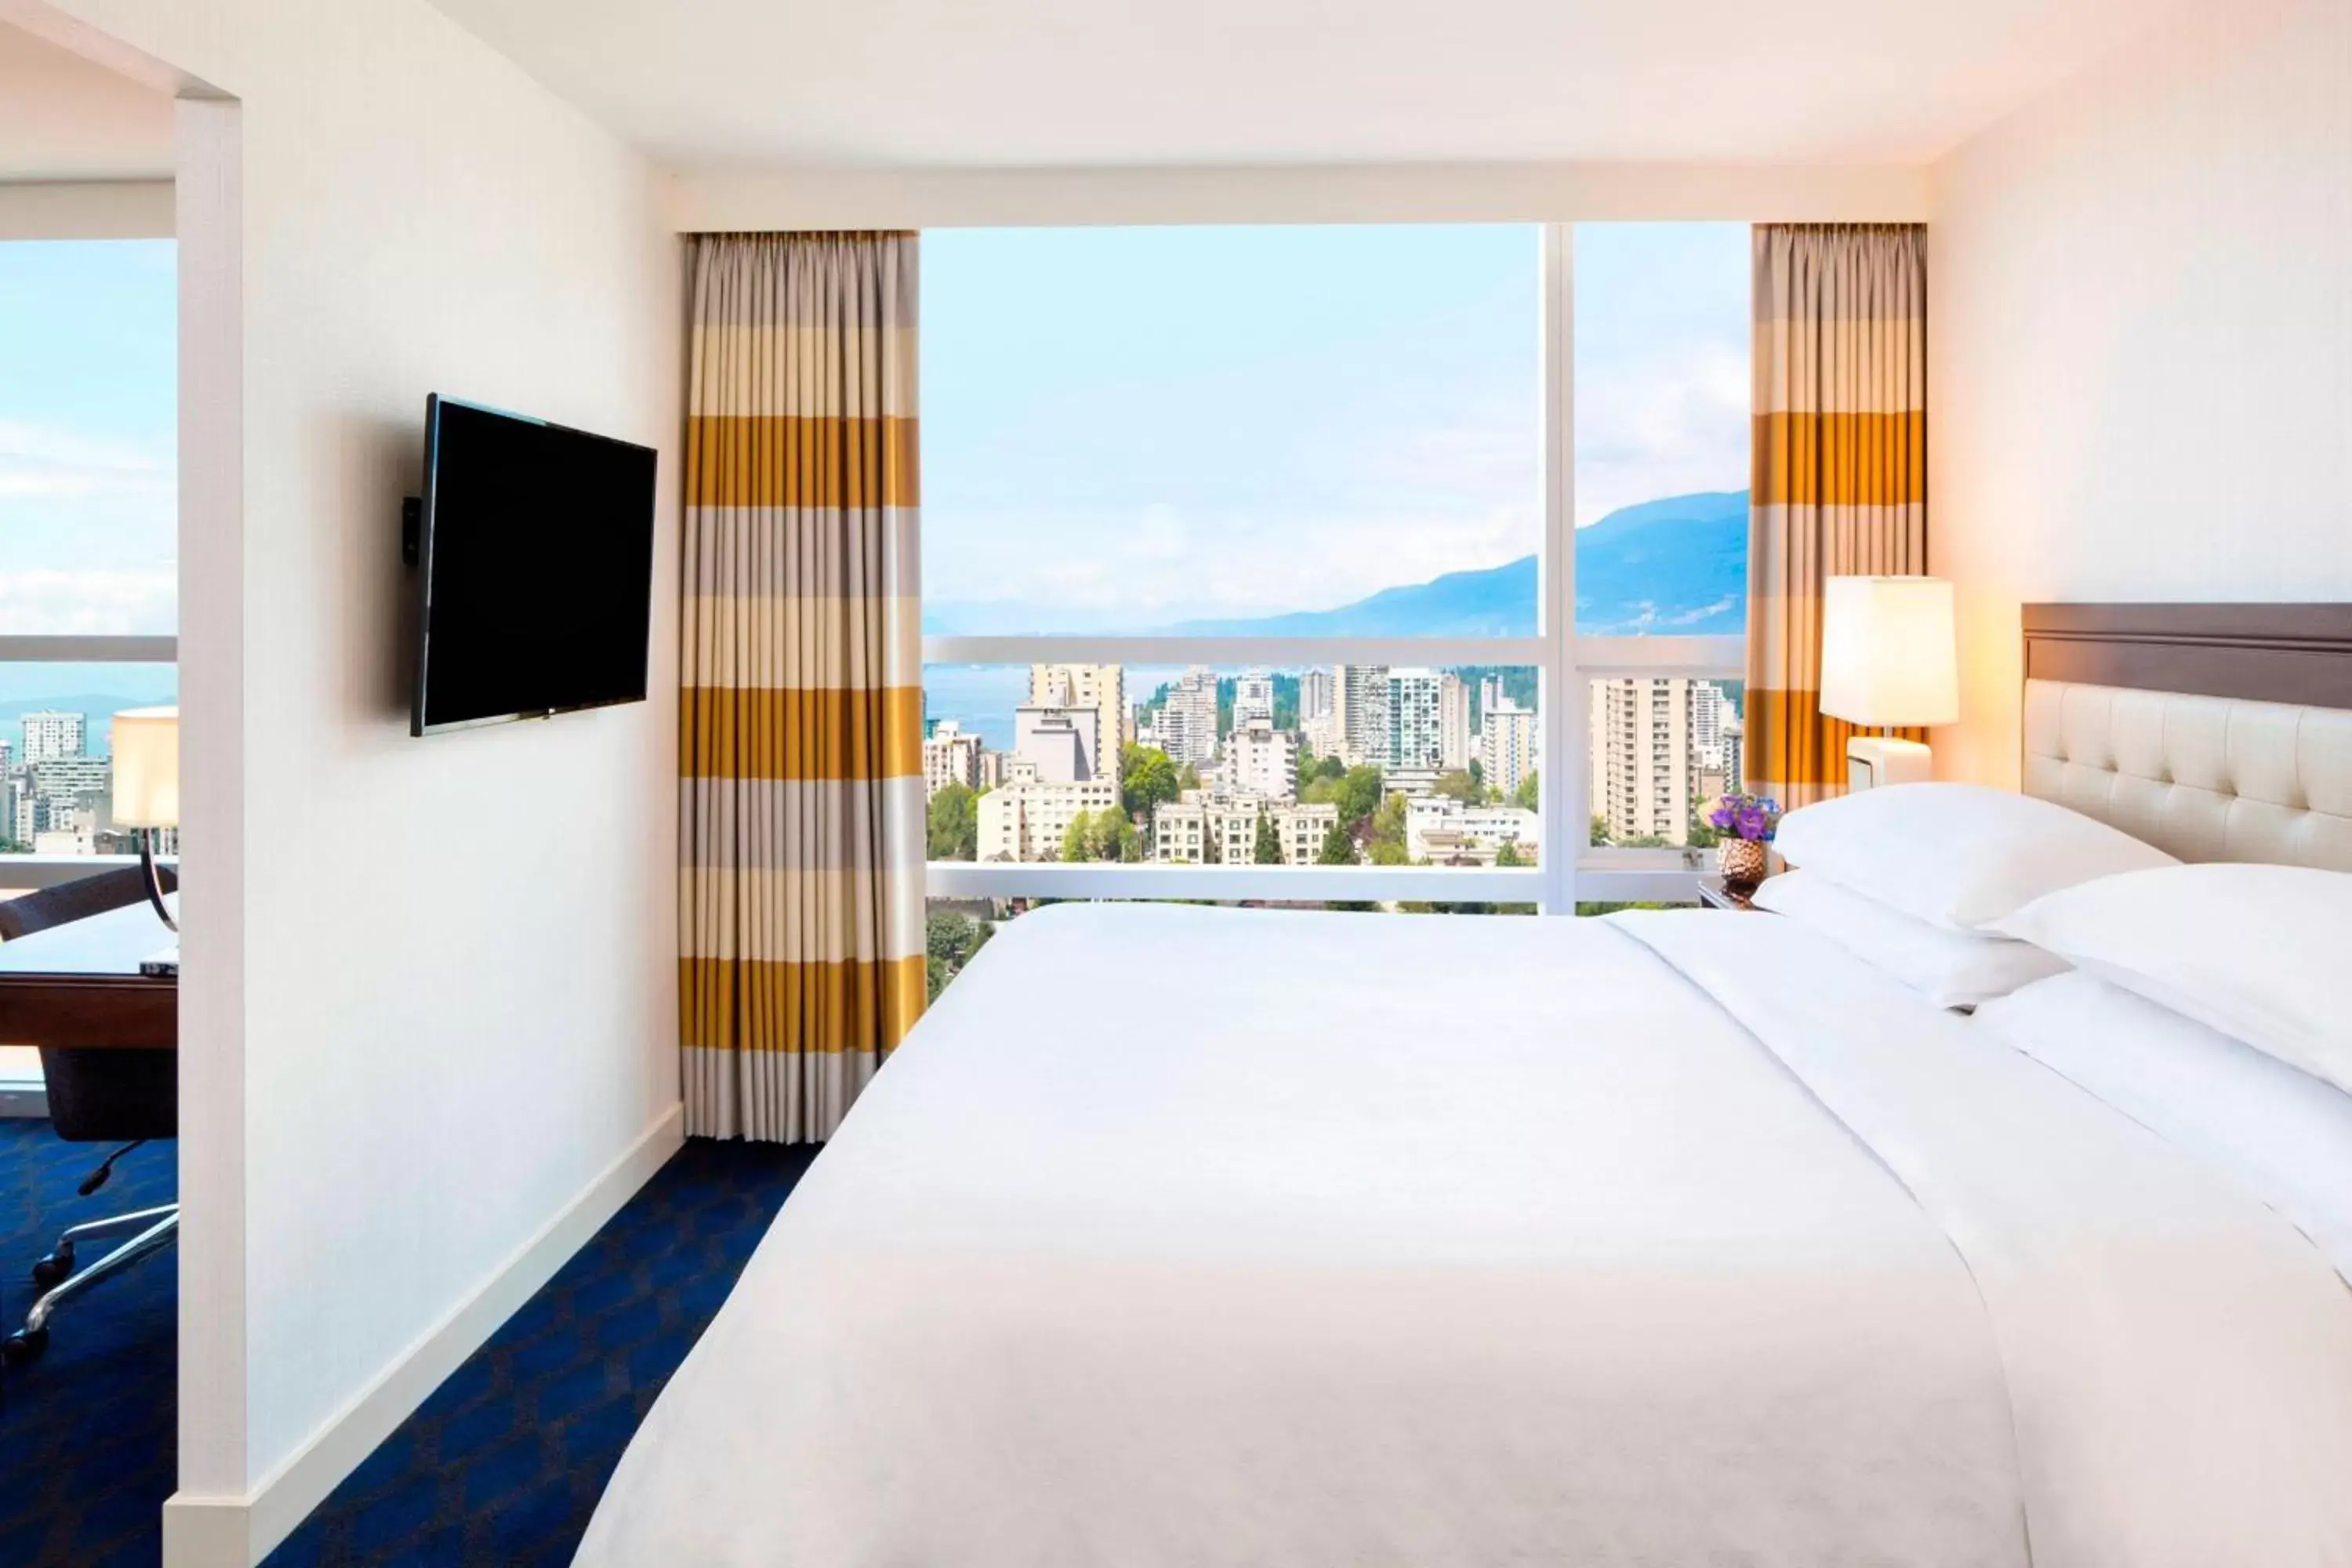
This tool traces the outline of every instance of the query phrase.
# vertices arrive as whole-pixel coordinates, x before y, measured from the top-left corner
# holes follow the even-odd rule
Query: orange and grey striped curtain
[[[1746,762],[1748,786],[1792,808],[1843,791],[1845,747],[1854,727],[1822,715],[1818,706],[1824,584],[1831,575],[1923,575],[1927,570],[1926,431],[1926,230],[1916,225],[1765,225],[1754,229],[1754,383]]]
[[[924,823],[918,562],[917,237],[910,234],[709,235],[691,241],[681,707],[681,1021],[687,1127],[692,1134],[787,1142],[824,1140],[924,1007]]]

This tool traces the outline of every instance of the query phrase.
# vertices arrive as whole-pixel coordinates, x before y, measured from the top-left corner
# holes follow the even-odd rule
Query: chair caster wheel
[[[37,1290],[46,1291],[57,1286],[71,1276],[76,1266],[75,1251],[69,1242],[36,1262],[31,1272],[32,1282]]]
[[[39,1359],[46,1350],[48,1340],[48,1331],[45,1327],[37,1330],[20,1330],[0,1340],[0,1362],[9,1366],[23,1366]]]

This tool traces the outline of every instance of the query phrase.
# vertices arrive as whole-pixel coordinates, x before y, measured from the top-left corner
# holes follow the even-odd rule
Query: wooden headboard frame
[[[2024,679],[2352,710],[2352,604],[2173,604],[2127,605],[2042,604],[2023,606]]]
[[[2024,608],[2024,684],[2021,749],[2023,790],[2117,826],[2186,860],[2257,861],[2352,871],[2352,605],[2036,605]]]

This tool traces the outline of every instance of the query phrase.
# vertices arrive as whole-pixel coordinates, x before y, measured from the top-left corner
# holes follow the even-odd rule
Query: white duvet
[[[983,951],[877,1079],[798,1189],[621,1462],[578,1554],[588,1568],[764,1563],[784,1568],[1050,1568],[1054,1565],[1754,1564],[2352,1565],[2352,1293],[2294,1228],[2091,1097],[1787,921],[1696,913],[1580,921],[1299,914],[1137,906],[1065,906],[1023,916]]]

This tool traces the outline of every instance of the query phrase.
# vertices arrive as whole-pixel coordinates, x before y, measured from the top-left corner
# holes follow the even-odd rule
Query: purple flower
[[[1741,809],[1738,814],[1737,829],[1741,839],[1759,841],[1765,838],[1769,830],[1768,821],[1763,812],[1751,806]]]

